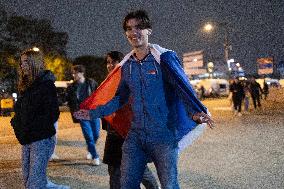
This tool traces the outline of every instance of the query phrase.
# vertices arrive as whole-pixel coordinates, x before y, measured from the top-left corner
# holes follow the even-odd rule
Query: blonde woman
[[[46,173],[48,162],[55,146],[55,134],[56,132],[54,124],[58,119],[59,115],[59,110],[56,92],[56,88],[54,84],[55,78],[53,74],[49,71],[44,69],[43,55],[39,52],[31,50],[27,50],[22,53],[20,62],[18,87],[19,97],[15,105],[15,115],[11,121],[15,134],[19,142],[22,146],[22,166],[24,186],[27,189],[59,188],[69,188],[68,186],[58,185],[48,181]]]

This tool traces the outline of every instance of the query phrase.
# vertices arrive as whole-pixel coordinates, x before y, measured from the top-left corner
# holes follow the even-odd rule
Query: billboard
[[[257,59],[258,67],[258,73],[259,75],[272,74],[273,72],[273,58],[271,57],[268,57],[264,58],[259,58]]]
[[[206,69],[204,69],[202,68],[204,64],[203,61],[203,51],[195,51],[191,52],[185,53],[183,55],[183,65],[185,72],[188,76],[192,75],[196,75],[203,74],[207,72]]]

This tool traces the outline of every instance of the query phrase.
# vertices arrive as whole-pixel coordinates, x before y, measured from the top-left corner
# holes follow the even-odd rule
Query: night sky
[[[118,50],[127,53],[130,49],[122,28],[122,19],[130,10],[145,9],[148,13],[153,22],[153,33],[150,38],[150,42],[159,44],[164,47],[176,51],[180,57],[186,52],[200,50],[204,50],[206,56],[216,60],[217,64],[224,64],[220,62],[224,56],[223,52],[224,32],[220,27],[210,34],[202,32],[202,27],[207,21],[224,22],[228,23],[230,32],[229,39],[232,46],[230,58],[233,58],[243,66],[244,70],[250,73],[256,72],[256,58],[269,56],[273,56],[276,63],[284,59],[284,0],[149,0],[141,1],[125,0],[121,1],[117,0],[103,0],[99,1],[83,0],[78,1],[74,0],[5,0],[0,2],[9,14],[14,13],[17,15],[31,15],[36,18],[46,18],[51,20],[56,31],[68,32],[69,40],[67,47],[68,57],[73,58],[84,55],[89,55],[104,56],[107,51],[114,50]]]

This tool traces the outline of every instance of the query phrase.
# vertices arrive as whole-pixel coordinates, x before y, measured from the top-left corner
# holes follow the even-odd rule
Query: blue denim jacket
[[[195,128],[197,124],[192,120],[190,115],[192,115],[196,112],[206,111],[206,109],[199,101],[194,94],[188,97],[187,93],[194,93],[187,79],[184,82],[185,75],[182,69],[179,61],[175,53],[171,51],[161,54],[161,65],[157,62],[152,54],[149,54],[145,59],[138,63],[132,56],[122,67],[122,71],[121,80],[118,88],[116,94],[113,99],[106,104],[90,111],[91,117],[93,118],[100,117],[111,114],[128,102],[130,102],[133,113],[133,118],[130,132],[139,132],[139,136],[149,142],[167,142],[171,143],[175,141],[179,141],[186,133]],[[164,62],[168,65],[174,69],[169,71],[168,66],[163,66]],[[172,75],[179,75],[177,79]],[[172,73],[176,71],[179,73]]]

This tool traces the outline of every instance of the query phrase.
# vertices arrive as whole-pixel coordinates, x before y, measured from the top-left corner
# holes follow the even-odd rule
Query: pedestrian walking
[[[106,120],[102,118],[103,128],[107,131],[107,135],[106,137],[104,153],[103,162],[104,163],[108,165],[108,171],[110,178],[109,182],[110,186],[110,189],[120,189],[121,187],[120,181],[121,175],[120,167],[121,165],[122,151],[122,147],[124,140],[124,138],[117,133]],[[153,174],[146,164],[142,180],[142,184],[144,185],[146,189],[159,189],[158,183],[157,182]],[[122,53],[117,51],[112,51],[108,53],[107,54],[106,59],[108,72],[111,72],[114,68],[123,58],[124,57]]]
[[[235,78],[233,82],[230,86],[230,90],[232,94],[232,98],[234,107],[234,115],[242,116],[241,111],[242,101],[244,97],[244,91],[242,83],[236,78]]]
[[[27,189],[59,188],[66,189],[71,188],[63,185],[58,185],[53,183],[47,179],[47,172],[48,161],[55,147],[55,135],[56,131],[54,125],[59,116],[59,110],[56,92],[56,88],[54,84],[55,78],[53,74],[49,71],[44,69],[43,55],[39,52],[28,50],[22,53],[21,56],[19,71],[19,79],[18,86],[19,96],[15,106],[15,114],[11,121],[11,124],[14,130],[16,136],[19,142],[22,146],[22,167],[24,186]]]
[[[70,111],[72,115],[73,122],[78,123],[79,121],[82,131],[82,132],[86,142],[88,152],[87,155],[87,159],[88,159],[92,160],[92,164],[95,165],[100,165],[99,154],[97,153],[96,146],[95,146],[97,141],[99,137],[100,127],[100,119],[98,118],[90,120],[78,120],[73,116],[73,112],[77,111],[81,108],[79,108],[80,103],[84,101],[87,97],[89,97],[94,90],[96,90],[97,86],[97,82],[92,79],[88,78],[85,77],[85,67],[82,65],[76,65],[72,67],[72,75],[74,79],[74,81],[67,89],[67,100]]]
[[[262,92],[261,86],[260,85],[255,79],[255,77],[252,77],[251,79],[250,86],[250,90],[253,103],[254,107],[254,109],[261,108],[260,96]]]
[[[249,110],[250,96],[250,91],[249,84],[248,82],[244,82],[244,108],[245,112],[248,112]]]
[[[133,49],[123,60],[120,64],[121,74],[120,82],[115,95],[107,104],[99,106],[95,109],[91,110],[80,110],[74,114],[77,118],[92,119],[110,114],[114,112],[127,103],[131,104],[131,109],[133,114],[131,127],[124,142],[122,150],[121,177],[121,189],[135,189],[139,188],[147,162],[151,159],[154,162],[162,188],[179,189],[177,164],[178,158],[178,143],[188,132],[192,132],[199,123],[206,123],[212,128],[213,123],[205,108],[196,96],[194,91],[190,84],[188,79],[181,66],[181,63],[175,52],[163,48],[157,45],[149,44],[148,39],[152,32],[150,19],[145,11],[139,10],[131,12],[124,18],[123,27],[127,38]]]
[[[268,96],[269,92],[269,87],[266,81],[264,79],[263,85],[263,89],[262,90],[264,95],[264,99],[266,100]]]

